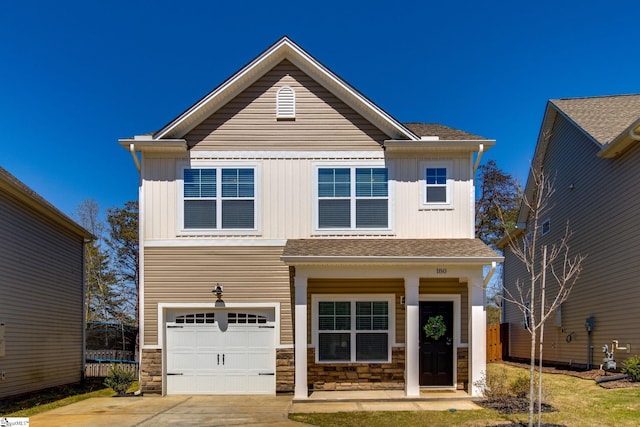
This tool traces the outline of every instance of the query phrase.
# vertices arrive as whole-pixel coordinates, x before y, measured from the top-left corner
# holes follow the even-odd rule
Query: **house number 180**
[[[436,274],[445,274],[447,273],[447,269],[445,268],[437,268],[436,270]]]

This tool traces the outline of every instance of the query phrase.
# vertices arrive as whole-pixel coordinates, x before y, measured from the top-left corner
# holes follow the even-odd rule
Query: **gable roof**
[[[282,257],[284,263],[343,262],[426,262],[430,261],[445,262],[500,262],[504,259],[478,239],[292,239],[287,241]]]
[[[176,139],[181,138],[196,126],[236,96],[283,60],[288,60],[307,74],[345,103],[376,126],[391,138],[415,140],[419,139],[415,134],[347,83],[292,41],[286,35],[192,106],[153,135],[153,139]]]
[[[578,127],[594,141],[602,146],[608,145],[640,118],[640,94],[557,99],[549,101],[557,110]]]
[[[628,94],[618,95],[575,98],[566,98],[548,101],[545,111],[534,154],[532,164],[537,164],[544,158],[550,139],[549,134],[559,114],[570,122],[590,140],[600,148],[599,157],[610,158],[618,156],[631,145],[640,142],[640,94]],[[525,229],[529,213],[527,206],[522,202],[516,228],[509,233],[512,238]],[[531,197],[533,193],[531,171],[530,169],[524,192],[525,196]],[[507,244],[508,235],[497,244],[499,248]]]
[[[94,237],[87,231],[41,196],[31,189],[2,167],[0,167],[0,193],[6,193],[26,204],[30,208],[46,217],[77,235],[85,239],[93,239]]]

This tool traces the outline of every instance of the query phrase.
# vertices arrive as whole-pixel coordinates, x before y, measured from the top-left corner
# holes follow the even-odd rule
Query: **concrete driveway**
[[[144,396],[140,397],[116,397],[92,398],[30,417],[30,427],[79,426],[116,426],[120,427],[131,426],[287,426],[298,426],[305,425],[288,420],[287,416],[292,400],[291,396],[173,396],[157,397]]]

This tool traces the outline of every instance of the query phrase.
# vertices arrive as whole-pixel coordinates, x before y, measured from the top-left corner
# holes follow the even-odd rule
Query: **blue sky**
[[[441,123],[498,141],[482,160],[496,159],[500,167],[524,181],[547,99],[640,92],[640,56],[637,51],[640,29],[637,18],[640,7],[638,1],[446,1],[331,1],[314,2],[134,1],[18,1],[0,2],[0,123],[2,127],[0,165],[67,214],[71,214],[84,198],[95,198],[103,209],[137,199],[137,174],[130,155],[117,144],[117,139],[158,130],[281,37],[289,37],[398,120]]]

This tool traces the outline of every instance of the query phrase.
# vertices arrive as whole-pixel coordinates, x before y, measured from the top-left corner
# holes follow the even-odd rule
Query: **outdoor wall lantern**
[[[221,285],[217,284],[216,284],[215,288],[212,291],[213,294],[214,292],[216,296],[218,301],[222,301],[223,292],[223,288]]]

